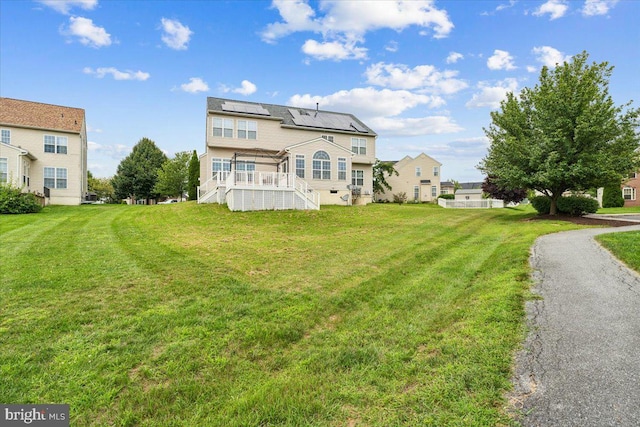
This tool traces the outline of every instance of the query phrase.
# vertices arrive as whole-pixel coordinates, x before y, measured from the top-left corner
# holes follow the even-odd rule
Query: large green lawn
[[[540,234],[576,228],[568,222],[524,221],[534,213],[529,209],[447,210],[435,206],[378,204],[361,207],[323,207],[321,211],[231,213],[223,206],[183,203],[174,205],[50,207],[39,214],[0,217],[0,403],[69,403],[73,425],[295,426],[508,425],[503,394],[510,386],[512,358],[524,335],[524,301],[529,295],[529,247]]]

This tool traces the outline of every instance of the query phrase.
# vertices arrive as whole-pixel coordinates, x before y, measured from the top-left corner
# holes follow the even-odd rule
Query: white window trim
[[[368,154],[367,153],[367,142],[366,138],[352,137],[351,140],[351,149],[353,154],[364,155]]]
[[[420,186],[414,186],[414,200],[420,200]]]
[[[302,179],[305,179],[306,173],[306,159],[304,154],[297,154],[296,153],[294,162],[295,160],[294,168],[296,176]],[[298,161],[301,160],[302,162],[302,168],[298,168]]]
[[[48,188],[52,189],[61,190],[66,190],[69,188],[68,181],[69,181],[68,174],[68,168],[54,167],[53,166],[47,167],[45,166],[43,170],[43,184],[48,179],[53,179],[54,185]],[[46,177],[46,169],[53,169],[53,178],[49,177]],[[62,170],[66,171],[65,172],[65,178],[58,177],[58,171]],[[59,187],[59,181],[64,179],[65,183],[65,187]]]
[[[0,178],[0,183],[4,183],[8,182],[9,177],[8,164],[8,158],[4,157],[0,158],[0,164],[4,164],[5,168],[6,168],[4,171],[0,170],[0,176],[1,178],[4,174],[4,179]]]
[[[439,168],[438,166],[434,166],[433,169],[433,176],[439,176]]]
[[[337,160],[338,165],[337,169],[338,173],[338,180],[342,181],[346,181],[347,179],[347,159],[343,157],[338,157]],[[344,169],[340,169],[341,164],[345,165],[344,166]],[[341,174],[343,174],[343,177],[341,177]]]
[[[625,186],[622,191],[623,196],[624,200],[635,201],[637,197],[637,193],[636,188],[628,186]],[[626,198],[625,196],[625,192],[628,192],[630,198]]]
[[[335,142],[335,138],[334,135],[324,134],[322,134],[321,137],[326,140],[330,142]]]
[[[234,120],[230,118],[220,117],[212,117],[212,136],[218,138],[234,138],[235,126]],[[215,129],[221,129],[221,135],[215,135]],[[221,120],[221,127],[216,127],[216,120]],[[230,130],[230,136],[225,136],[225,130]],[[231,126],[230,128],[225,126],[226,125],[225,121],[230,122]]]
[[[9,129],[0,129],[0,141],[6,144],[11,145],[11,130]],[[5,142],[4,140],[4,136],[1,134],[7,132],[8,134],[8,142]]]
[[[258,140],[257,136],[258,130],[257,132],[258,125],[257,121],[247,120],[237,120],[237,128],[236,133],[238,139],[253,140]],[[255,138],[250,138],[250,132],[255,132]],[[246,133],[244,137],[240,136],[241,131]],[[245,124],[246,128],[241,128],[241,123]],[[250,129],[252,123],[255,129],[254,131]]]
[[[415,167],[415,176],[417,177],[421,177],[421,167]]]
[[[317,180],[331,180],[331,157],[326,151],[322,150],[316,151],[312,157],[312,179]],[[315,156],[319,153],[325,153],[330,159],[316,159]],[[320,162],[320,169],[315,169],[315,162]],[[319,178],[316,178],[316,171],[320,172]],[[329,176],[325,178],[325,172],[329,172]],[[328,163],[328,169],[324,168]]]
[[[364,170],[358,169],[352,169],[352,185],[362,187],[364,186],[364,179],[365,173],[364,175]],[[363,183],[358,183],[358,182],[361,178],[362,182]],[[361,174],[361,177],[358,177],[358,174]]]
[[[49,154],[64,154],[64,155],[68,154],[68,137],[64,136],[60,136],[44,134],[43,139],[43,147],[44,153]],[[47,137],[53,138],[53,144],[47,144]],[[47,151],[46,146],[53,146],[53,151]],[[60,147],[65,147],[65,152],[63,153],[59,152]],[[64,144],[61,143],[62,140],[64,140]]]
[[[437,197],[437,186],[433,185],[432,187],[431,185],[431,196],[433,197]]]

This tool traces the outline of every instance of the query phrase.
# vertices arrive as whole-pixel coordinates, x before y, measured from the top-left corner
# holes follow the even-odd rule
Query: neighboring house
[[[461,201],[468,200],[482,200],[483,192],[481,188],[476,188],[468,189],[460,188],[455,193],[455,200],[458,201],[463,200]]]
[[[454,194],[455,192],[455,184],[449,181],[445,181],[440,183],[440,194]]]
[[[0,98],[0,182],[10,182],[22,188],[23,192],[31,192],[45,195],[47,204],[76,205],[82,202],[87,191],[87,146],[85,113],[82,109],[7,98]]]
[[[206,131],[206,151],[200,158],[201,171],[198,198],[199,203],[226,203],[231,210],[308,209],[317,209],[324,204],[365,204],[372,201],[372,167],[375,161],[376,133],[353,115],[329,111],[208,97],[207,102]]]
[[[640,187],[640,171],[635,173],[630,174],[629,180],[622,184],[622,194],[625,202],[624,206],[627,207],[636,206],[640,206],[640,199],[638,199]]]
[[[401,160],[393,163],[398,175],[393,174],[385,179],[392,189],[385,192],[376,196],[379,201],[393,201],[393,194],[405,193],[408,201],[432,202],[436,200],[441,190],[440,181],[442,164],[428,155],[422,153],[414,158],[410,156],[406,156]]]
[[[482,189],[482,186],[483,182],[464,182],[466,183],[462,183],[458,184],[460,185],[459,190],[461,190]]]

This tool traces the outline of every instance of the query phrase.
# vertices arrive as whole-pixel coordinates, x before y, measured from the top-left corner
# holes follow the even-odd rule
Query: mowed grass
[[[634,231],[636,232],[625,232],[600,235],[596,236],[597,241],[613,253],[616,257],[624,262],[628,267],[640,272],[640,232]]]
[[[513,356],[524,336],[524,301],[529,295],[529,247],[540,234],[577,228],[569,222],[525,221],[534,214],[531,209],[447,210],[435,206],[381,204],[358,207],[323,207],[321,211],[301,211],[230,213],[224,206],[187,203],[159,206],[91,206],[46,208],[41,214],[0,217],[0,403],[69,403],[72,426],[322,426],[509,425],[503,394],[509,389]]]

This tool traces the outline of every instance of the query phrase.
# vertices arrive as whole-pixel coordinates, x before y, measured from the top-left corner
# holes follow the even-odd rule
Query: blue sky
[[[85,108],[89,133],[89,170],[97,176],[113,176],[119,163],[143,136],[154,140],[169,156],[185,150],[204,152],[206,96],[216,96],[248,101],[308,107],[353,113],[379,134],[376,153],[381,160],[394,160],[424,152],[443,163],[443,178],[469,182],[483,179],[476,167],[489,146],[483,131],[505,93],[535,85],[542,65],[553,66],[586,49],[595,62],[606,61],[615,66],[609,91],[617,104],[640,99],[640,0],[540,1],[241,1],[126,1],[92,0],[15,1],[1,0],[0,5],[0,96]]]

